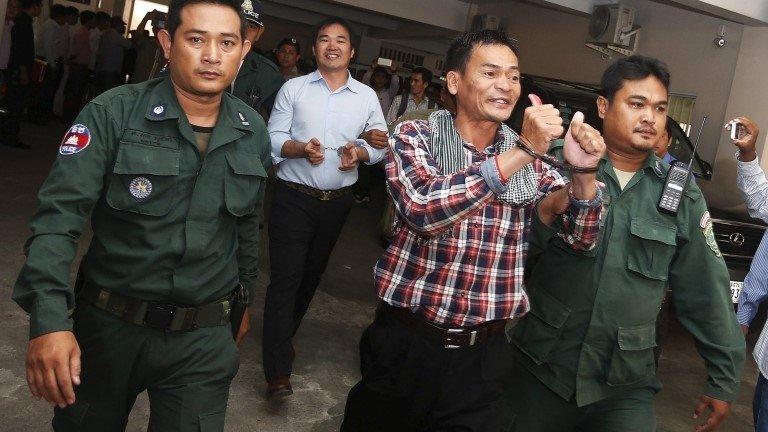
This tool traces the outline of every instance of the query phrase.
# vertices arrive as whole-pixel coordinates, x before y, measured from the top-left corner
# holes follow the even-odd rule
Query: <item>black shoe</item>
[[[292,388],[289,377],[285,376],[280,376],[274,380],[267,382],[267,386],[266,395],[267,399],[275,399],[287,397],[293,394]]]

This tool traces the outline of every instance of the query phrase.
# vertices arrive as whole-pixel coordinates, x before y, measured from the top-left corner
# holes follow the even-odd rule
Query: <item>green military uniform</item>
[[[76,388],[77,403],[63,410],[57,409],[53,420],[56,430],[121,431],[138,392],[148,389],[151,405],[150,431],[222,431],[229,384],[237,369],[237,354],[225,310],[217,323],[202,323],[204,316],[185,316],[194,321],[181,332],[177,313],[167,332],[142,325],[141,313],[129,310],[119,299],[137,299],[197,308],[227,297],[239,283],[252,291],[258,272],[259,210],[269,158],[269,140],[263,120],[250,107],[228,94],[223,95],[218,119],[204,153],[196,146],[197,138],[177,100],[170,78],[160,78],[133,85],[121,86],[98,96],[83,109],[61,144],[58,158],[39,194],[40,206],[31,223],[32,235],[26,245],[27,260],[14,287],[13,299],[30,314],[30,339],[50,332],[74,329],[68,311],[75,306],[74,331],[83,354],[82,384]],[[102,293],[97,301],[85,301],[68,289],[68,275],[84,223],[90,216],[94,236],[81,265],[83,287]]]
[[[267,119],[275,100],[277,92],[283,84],[284,80],[277,66],[271,61],[265,57],[251,50],[245,58],[241,66],[237,76],[232,86],[232,93],[254,109]]]
[[[514,330],[511,341],[518,348],[516,380],[510,387],[511,405],[517,416],[517,430],[529,432],[585,430],[594,431],[654,431],[652,395],[661,388],[656,378],[653,349],[656,345],[655,322],[669,282],[677,317],[695,338],[698,350],[705,361],[709,378],[703,394],[729,402],[736,397],[745,355],[745,343],[732,309],[727,268],[714,240],[705,201],[695,182],[689,183],[677,216],[660,213],[657,207],[669,166],[652,154],[622,190],[610,160],[603,158],[597,178],[605,184],[600,241],[592,251],[576,253],[538,219],[534,221],[532,241],[543,252],[532,259],[528,286],[532,309]],[[552,154],[560,154],[563,146],[561,141],[552,148]],[[544,245],[535,243],[542,238],[550,239]]]

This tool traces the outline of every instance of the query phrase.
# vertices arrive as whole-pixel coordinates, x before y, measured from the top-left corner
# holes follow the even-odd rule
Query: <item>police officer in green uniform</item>
[[[252,50],[244,59],[236,78],[231,87],[232,93],[260,113],[266,121],[274,103],[277,92],[283,84],[284,80],[277,65],[265,57]],[[246,37],[250,42],[252,47],[259,40],[265,29],[262,17],[262,4],[257,0],[243,0],[241,7],[247,23]]]
[[[517,366],[509,389],[510,407],[516,415],[515,430],[523,432],[547,431],[642,432],[655,430],[653,396],[662,387],[654,374],[655,321],[668,284],[678,319],[693,336],[709,377],[693,413],[707,423],[697,426],[697,431],[713,431],[729,413],[731,401],[736,398],[745,355],[745,344],[731,306],[727,268],[715,242],[705,200],[695,182],[689,181],[677,214],[662,213],[657,207],[670,165],[654,156],[653,145],[665,127],[669,80],[667,68],[656,59],[634,56],[617,61],[606,70],[602,79],[602,95],[596,102],[608,151],[599,168],[598,178],[605,183],[604,206],[601,222],[601,240],[593,250],[581,255],[573,252],[557,235],[546,235],[549,221],[535,218],[532,239],[549,239],[538,247],[542,253],[533,261],[527,286],[531,295],[531,312],[513,329],[512,342],[517,348]],[[551,149],[556,155],[563,150],[560,142]]]
[[[118,87],[98,96],[83,109],[61,143],[58,158],[39,193],[40,206],[31,223],[33,233],[26,245],[27,260],[14,287],[13,298],[30,316],[30,339],[26,362],[28,383],[32,394],[55,405],[53,425],[55,431],[123,431],[137,394],[148,390],[150,409],[149,431],[223,431],[230,382],[238,370],[238,355],[233,333],[241,339],[247,329],[247,318],[233,324],[229,317],[238,306],[231,293],[243,294],[240,285],[253,290],[257,274],[258,216],[269,152],[269,139],[262,118],[246,104],[225,92],[251,44],[244,39],[245,25],[236,0],[172,0],[167,29],[158,33],[165,55],[170,61],[169,77]],[[90,217],[94,235],[81,266],[81,275],[74,293],[68,287],[68,275],[84,223]]]

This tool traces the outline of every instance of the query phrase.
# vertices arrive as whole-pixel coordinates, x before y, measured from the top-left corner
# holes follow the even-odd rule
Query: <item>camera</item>
[[[715,46],[721,48],[725,46],[726,45],[726,41],[724,37],[716,37],[713,42]]]
[[[166,27],[167,18],[167,14],[156,10],[153,16],[151,24],[153,28],[162,29]]]

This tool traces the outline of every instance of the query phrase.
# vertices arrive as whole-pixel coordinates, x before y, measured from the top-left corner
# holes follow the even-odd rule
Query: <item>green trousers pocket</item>
[[[219,412],[202,414],[199,417],[199,425],[200,427],[199,432],[220,432],[224,430],[225,418],[226,411]]]

